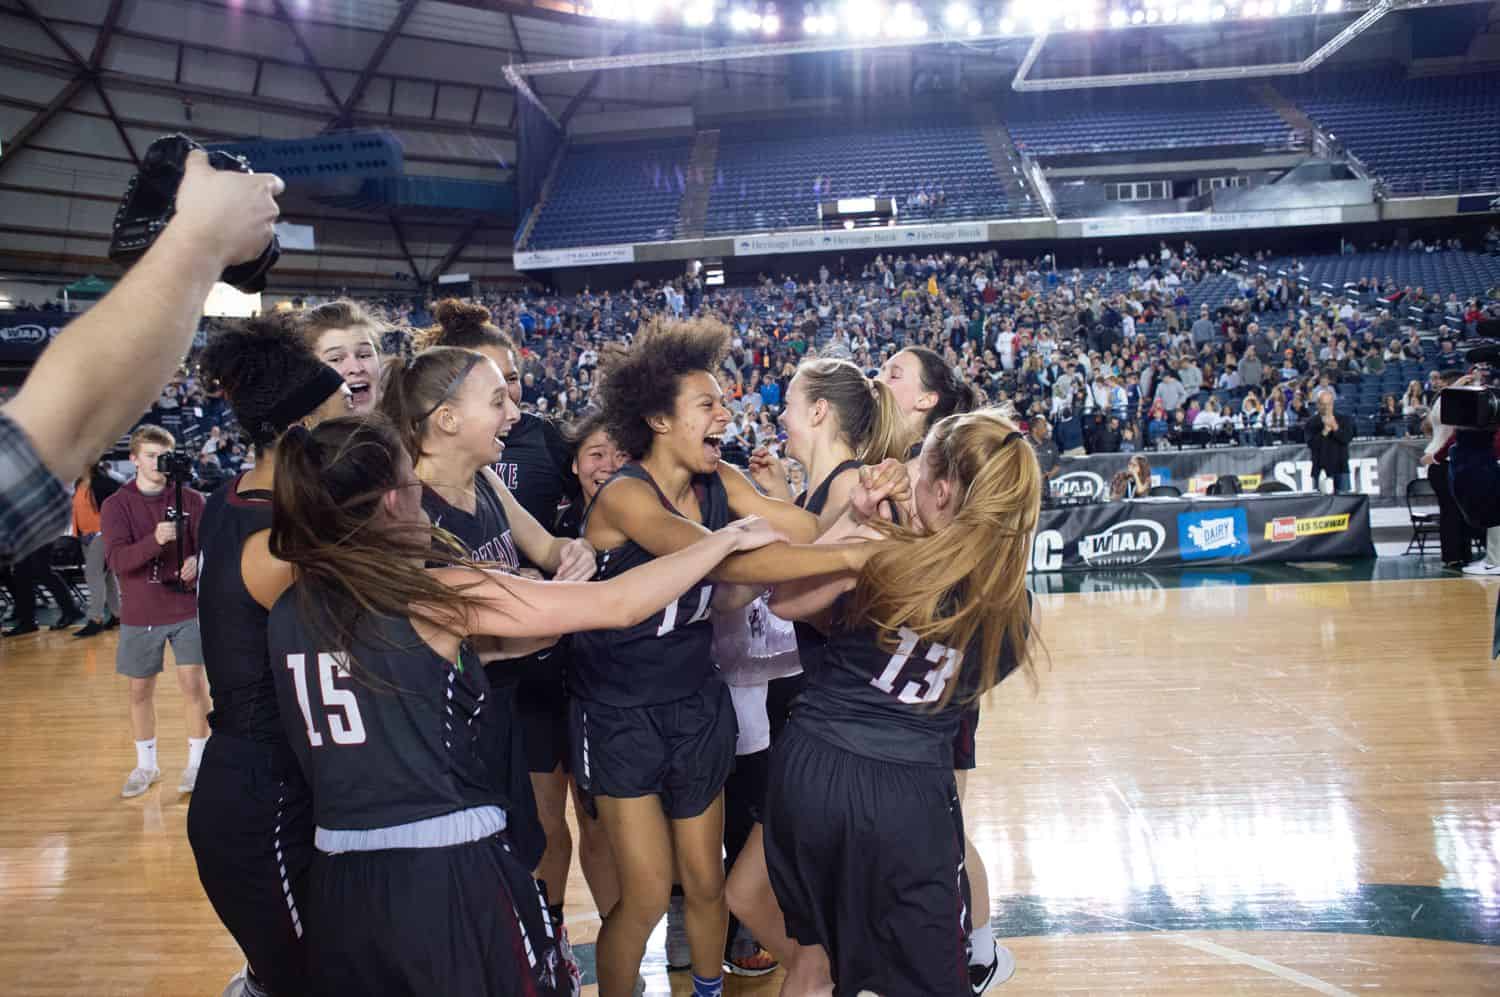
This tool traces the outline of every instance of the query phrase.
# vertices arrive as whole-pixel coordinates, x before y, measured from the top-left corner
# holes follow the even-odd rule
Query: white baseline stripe
[[[1162,933],[1165,940],[1253,968],[1330,997],[1356,997],[1352,993],[1314,977],[1250,954],[1209,941],[1186,936]]]

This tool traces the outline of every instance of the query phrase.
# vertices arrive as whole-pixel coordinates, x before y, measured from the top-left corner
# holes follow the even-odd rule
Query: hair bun
[[[455,298],[447,298],[437,303],[434,309],[435,319],[446,335],[479,332],[486,325],[492,323],[492,316],[489,309],[480,304]]]

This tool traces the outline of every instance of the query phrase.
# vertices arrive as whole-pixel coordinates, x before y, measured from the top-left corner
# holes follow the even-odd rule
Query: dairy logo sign
[[[1242,557],[1250,554],[1251,549],[1245,512],[1241,509],[1218,511],[1204,511],[1180,514],[1178,518],[1179,542],[1182,558],[1186,561],[1216,558]]]
[[[1166,532],[1162,524],[1149,520],[1135,519],[1121,522],[1100,533],[1085,536],[1078,541],[1078,555],[1088,565],[1093,567],[1116,566],[1133,566],[1147,563],[1160,551],[1165,542]]]

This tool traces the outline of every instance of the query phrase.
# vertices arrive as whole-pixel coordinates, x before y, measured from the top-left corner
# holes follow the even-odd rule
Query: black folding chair
[[[1416,478],[1409,482],[1405,491],[1405,502],[1408,510],[1413,532],[1405,554],[1410,554],[1415,547],[1420,556],[1425,556],[1428,537],[1438,537],[1440,533],[1440,513],[1436,511],[1418,511],[1418,507],[1428,507],[1437,505],[1437,496],[1430,482],[1424,478]]]

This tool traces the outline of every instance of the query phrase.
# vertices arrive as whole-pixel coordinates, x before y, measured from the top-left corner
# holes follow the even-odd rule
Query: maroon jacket
[[[120,589],[121,623],[130,626],[151,626],[176,624],[197,616],[196,591],[181,591],[176,584],[176,541],[164,547],[155,541],[155,527],[166,518],[166,511],[175,499],[175,489],[170,486],[157,495],[142,495],[136,482],[131,480],[105,501],[100,510],[107,567],[116,575]],[[184,557],[195,558],[199,553],[198,530],[205,505],[203,494],[184,487],[183,503],[190,516],[185,534]]]

